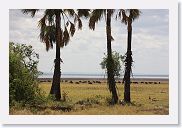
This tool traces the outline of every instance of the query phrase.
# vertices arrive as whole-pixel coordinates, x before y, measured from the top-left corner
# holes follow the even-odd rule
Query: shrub
[[[43,102],[44,97],[39,88],[38,89],[38,84],[37,80],[39,73],[37,69],[38,60],[39,58],[38,54],[36,54],[32,48],[32,46],[27,46],[24,44],[15,44],[11,42],[9,46],[9,100],[10,106],[14,105],[17,102],[22,104],[23,105],[30,104],[28,105],[35,104],[39,104]]]
[[[114,65],[112,65],[114,70],[114,76],[118,78],[119,78],[121,74],[122,68],[124,61],[124,56],[120,55],[118,52],[114,51],[112,52],[112,56],[114,63]],[[107,72],[106,68],[107,70],[107,63],[109,63],[108,56],[105,54],[104,53],[105,57],[104,55],[103,59],[100,64],[102,69],[106,70]]]

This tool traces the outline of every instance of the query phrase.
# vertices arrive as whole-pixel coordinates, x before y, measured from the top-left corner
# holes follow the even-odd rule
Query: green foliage
[[[36,54],[32,48],[32,46],[27,46],[24,44],[15,44],[11,42],[9,48],[9,98],[10,106],[14,105],[14,103],[20,103],[23,105],[30,104],[39,104],[43,102],[43,99],[44,97],[38,87],[38,83],[37,80],[39,73],[37,69],[38,59],[39,58],[38,54]]]
[[[113,67],[114,71],[114,76],[119,77],[121,74],[122,69],[122,65],[124,61],[124,56],[120,55],[118,52],[114,51],[112,52],[112,56],[114,63]],[[105,53],[104,55],[105,55],[103,58],[102,62],[100,64],[102,69],[106,70],[107,69],[108,57]]]

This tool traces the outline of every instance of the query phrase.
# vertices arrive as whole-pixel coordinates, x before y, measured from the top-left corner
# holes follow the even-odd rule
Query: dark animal
[[[99,81],[97,81],[95,82],[101,84],[101,82]]]
[[[149,101],[151,99],[150,95],[149,97]]]

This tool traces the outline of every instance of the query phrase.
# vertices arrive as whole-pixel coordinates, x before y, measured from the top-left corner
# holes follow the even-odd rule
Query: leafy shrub
[[[32,48],[32,46],[27,46],[24,44],[15,44],[11,42],[9,46],[9,98],[10,106],[14,105],[17,102],[22,104],[23,105],[30,104],[28,105],[39,104],[43,103],[44,97],[42,93],[38,87],[38,83],[37,80],[39,73],[37,69],[38,60],[39,58],[38,54],[36,54]]]
[[[114,51],[112,53],[113,62],[114,60],[114,65],[112,65],[114,70],[114,76],[116,77],[120,77],[122,69],[122,68],[124,61],[124,56],[120,55],[118,52]],[[108,56],[105,54],[104,53],[105,57],[104,55],[103,59],[100,64],[102,69],[106,70],[107,68],[107,63],[109,63]]]

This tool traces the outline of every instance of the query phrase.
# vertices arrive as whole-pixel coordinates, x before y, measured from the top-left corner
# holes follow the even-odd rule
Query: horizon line
[[[106,73],[98,72],[94,72],[96,73],[92,72],[90,73],[88,72],[63,72],[60,74],[67,75],[103,75]],[[152,74],[138,73],[133,73],[133,75],[160,75],[169,76],[169,74]],[[52,74],[54,73],[52,72],[44,72],[40,71],[44,74],[41,75]],[[125,75],[123,74],[125,73],[121,74],[121,75]]]

